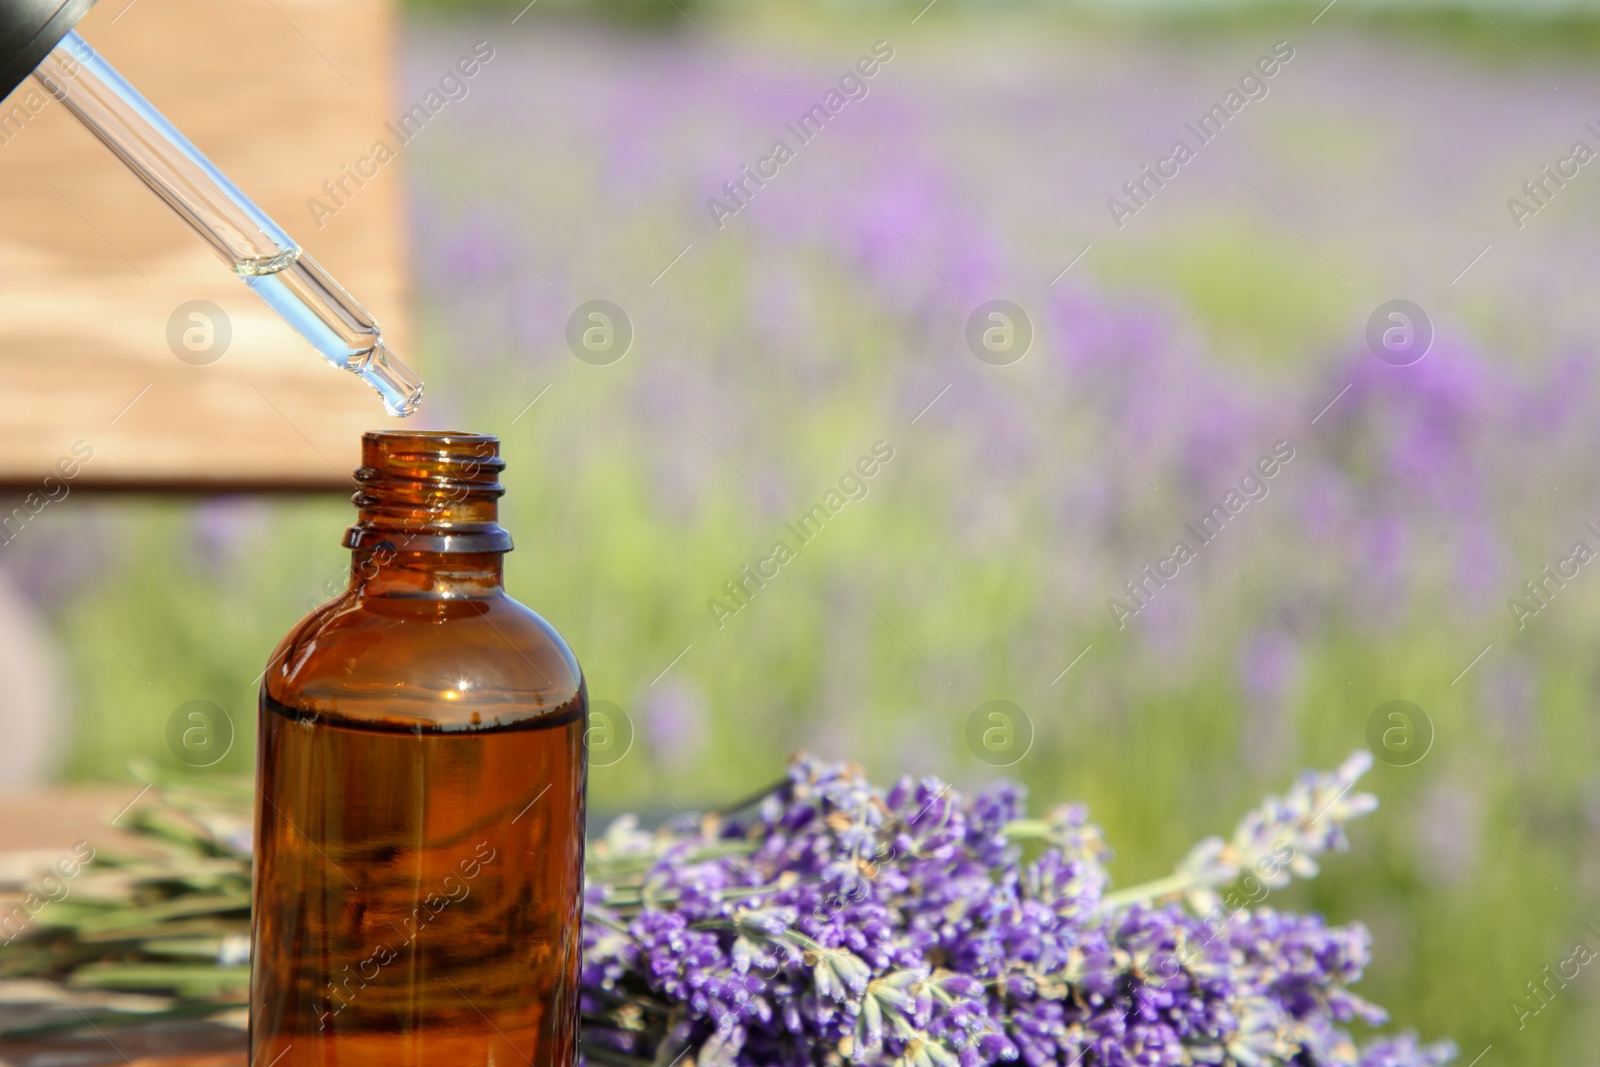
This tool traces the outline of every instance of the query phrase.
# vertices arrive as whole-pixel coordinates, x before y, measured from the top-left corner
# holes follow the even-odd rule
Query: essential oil
[[[501,462],[494,437],[451,433],[366,434],[356,502],[361,517],[345,538],[354,558],[349,588],[300,622],[276,649],[263,682],[258,735],[257,841],[250,1047],[253,1067],[463,1067],[515,1063],[568,1067],[576,1062],[587,702],[582,670],[551,626],[504,594],[501,560],[511,541],[496,520]]]

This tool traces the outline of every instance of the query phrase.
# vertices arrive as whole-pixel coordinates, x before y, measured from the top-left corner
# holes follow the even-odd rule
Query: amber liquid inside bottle
[[[250,1046],[254,1067],[449,1067],[516,1063],[569,1067],[576,1061],[587,700],[580,670],[570,651],[545,621],[504,594],[499,562],[510,541],[493,521],[499,465],[492,439],[468,434],[367,434],[357,502],[362,517],[346,537],[355,559],[349,590],[302,621],[278,646],[263,682],[258,739],[257,844]]]

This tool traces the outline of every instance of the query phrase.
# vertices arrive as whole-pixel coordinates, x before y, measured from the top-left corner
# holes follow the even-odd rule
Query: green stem
[[[1175,874],[1108,894],[1100,900],[1099,910],[1110,911],[1128,907],[1134,904],[1164,898],[1178,897],[1202,885],[1202,880],[1191,875]]]
[[[146,1025],[184,1018],[205,1017],[248,1006],[248,1001],[214,1002],[178,1005],[170,1009],[150,1013],[110,1012],[83,1015],[59,1022],[0,1030],[0,1040],[12,1040],[72,1032],[81,1029],[86,1025],[123,1027],[135,1025]]]
[[[630,1056],[622,1052],[589,1042],[583,1042],[582,1047],[582,1054],[587,1061],[608,1064],[614,1067],[651,1067],[652,1061],[644,1058]]]

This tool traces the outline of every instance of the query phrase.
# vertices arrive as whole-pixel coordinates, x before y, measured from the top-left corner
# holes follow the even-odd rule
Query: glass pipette
[[[391,415],[406,416],[416,412],[423,390],[423,382],[389,350],[373,317],[221,172],[76,32],[68,32],[32,73],[34,78],[62,103],[201,236],[260,298],[264,301],[334,366],[353,372],[376,389]]]

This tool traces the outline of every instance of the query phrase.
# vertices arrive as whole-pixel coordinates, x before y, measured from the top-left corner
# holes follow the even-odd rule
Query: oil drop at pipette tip
[[[413,415],[419,408],[424,390],[424,383],[405,364],[392,354],[380,337],[366,358],[365,364],[358,374],[378,391],[389,414],[403,418]]]

